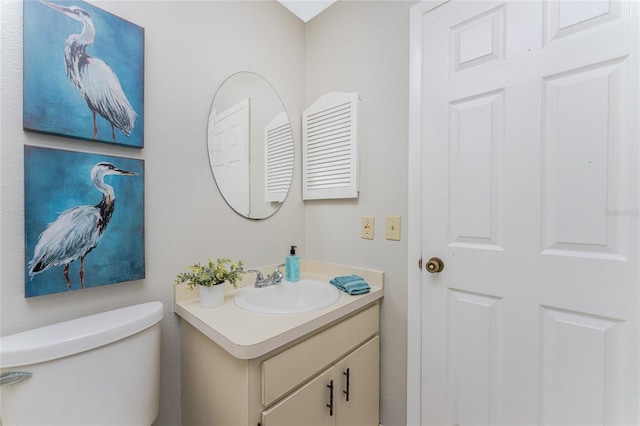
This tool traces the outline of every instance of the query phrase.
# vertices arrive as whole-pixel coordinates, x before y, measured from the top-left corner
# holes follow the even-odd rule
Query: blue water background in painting
[[[102,193],[96,189],[91,180],[91,171],[94,165],[100,162],[109,162],[124,170],[136,172],[137,176],[110,175],[105,177],[105,182],[113,187],[116,198],[115,209],[110,222],[96,248],[87,255],[85,261],[85,287],[91,287],[141,279],[145,276],[144,227],[144,164],[143,160],[25,146],[25,298],[68,290],[63,272],[64,266],[53,267],[30,278],[28,272],[28,263],[31,259],[39,236],[49,223],[54,222],[60,213],[70,208],[82,205],[96,205],[102,200]],[[73,291],[80,288],[80,259],[71,263],[69,274]]]
[[[67,77],[64,57],[64,44],[69,35],[81,33],[83,24],[35,0],[25,0],[24,5],[24,93],[23,124],[26,129],[47,133],[61,135],[93,141],[93,115],[82,95]],[[92,18],[96,32],[94,43],[87,47],[87,53],[106,62],[117,75],[124,92],[137,115],[132,133],[129,138],[119,130],[115,130],[117,144],[140,148],[144,147],[144,29],[114,15],[81,1],[55,1],[64,6],[74,5],[87,11]],[[98,114],[98,141],[112,143],[111,124]]]

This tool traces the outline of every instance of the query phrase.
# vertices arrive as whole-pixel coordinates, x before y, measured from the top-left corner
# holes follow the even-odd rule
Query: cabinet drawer
[[[377,304],[317,334],[289,349],[263,362],[262,367],[262,404],[266,407],[279,398],[319,372],[378,332],[379,322],[378,305]]]

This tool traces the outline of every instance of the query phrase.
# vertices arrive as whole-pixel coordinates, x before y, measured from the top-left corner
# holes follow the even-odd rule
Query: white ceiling
[[[306,23],[314,17],[333,4],[337,0],[278,0],[282,5],[293,13]]]

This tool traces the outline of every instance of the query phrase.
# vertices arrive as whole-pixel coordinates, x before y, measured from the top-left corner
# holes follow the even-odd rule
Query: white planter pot
[[[224,304],[224,284],[219,284],[208,287],[199,285],[199,296],[200,306],[204,308],[213,308],[218,307]]]

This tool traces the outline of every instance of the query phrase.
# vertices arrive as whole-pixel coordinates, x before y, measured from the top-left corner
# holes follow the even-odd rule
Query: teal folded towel
[[[370,291],[370,287],[368,283],[361,277],[357,275],[349,275],[347,276],[339,276],[332,279],[330,283],[335,286],[340,290],[346,292],[351,295],[356,295],[368,293]]]

